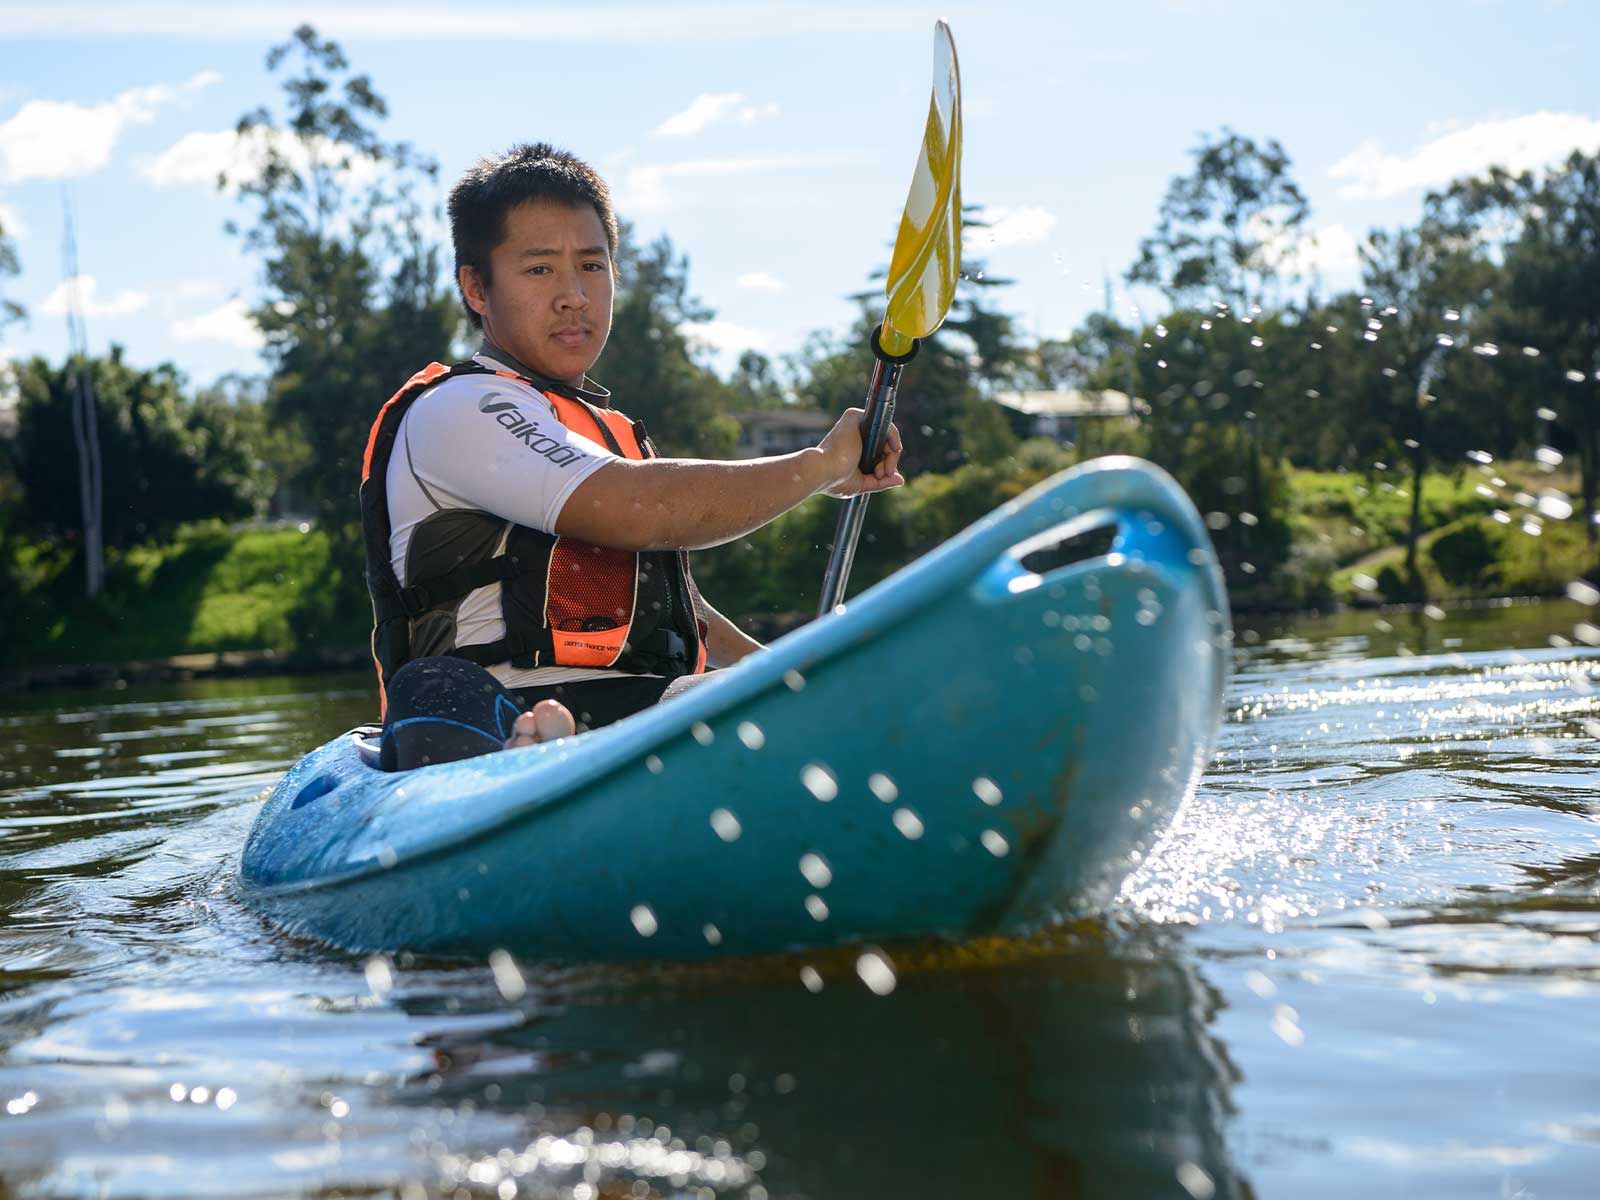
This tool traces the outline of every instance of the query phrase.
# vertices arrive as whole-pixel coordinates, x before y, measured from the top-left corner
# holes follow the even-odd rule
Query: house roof
[[[995,401],[1014,411],[1033,416],[1098,417],[1132,416],[1144,407],[1124,392],[1107,389],[1098,391],[1062,390],[1014,392],[998,392],[994,394]]]

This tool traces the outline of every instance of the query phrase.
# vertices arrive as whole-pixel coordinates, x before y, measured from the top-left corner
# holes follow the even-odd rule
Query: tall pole
[[[69,191],[63,187],[63,264],[67,297],[68,355],[68,393],[78,459],[86,576],[86,595],[95,597],[103,586],[104,566],[102,531],[102,470],[92,373],[80,293],[74,218]]]

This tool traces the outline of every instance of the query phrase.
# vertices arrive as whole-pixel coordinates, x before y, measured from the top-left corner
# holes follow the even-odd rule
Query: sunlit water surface
[[[0,1196],[750,1196],[1582,1196],[1600,1189],[1600,838],[1595,755],[1600,729],[1600,654],[1563,644],[1586,611],[1565,603],[1428,616],[1353,614],[1244,630],[1216,762],[1168,842],[1128,884],[1113,916],[1021,941],[885,947],[893,977],[859,975],[856,950],[666,972],[524,967],[527,992],[513,1001],[488,965],[369,960],[282,937],[233,897],[236,856],[264,790],[296,755],[369,715],[368,680],[356,677],[200,682],[152,689],[8,697],[0,721]]]

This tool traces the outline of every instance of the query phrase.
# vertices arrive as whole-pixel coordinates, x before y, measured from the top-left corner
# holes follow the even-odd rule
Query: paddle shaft
[[[863,434],[863,451],[859,466],[863,474],[871,474],[882,452],[884,441],[893,416],[899,381],[909,354],[895,361],[880,355],[876,359],[867,398]],[[842,602],[871,493],[862,493],[850,497],[844,504],[838,520],[832,550],[822,586],[819,615],[826,615]],[[878,337],[874,334],[874,351]]]

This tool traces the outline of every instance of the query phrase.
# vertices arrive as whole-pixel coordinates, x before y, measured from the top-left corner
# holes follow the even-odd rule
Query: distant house
[[[1120,391],[1107,389],[1095,391],[1063,390],[994,393],[993,399],[1002,406],[1031,421],[1030,436],[1047,436],[1060,441],[1073,440],[1077,435],[1080,423],[1088,421],[1121,421],[1134,424],[1140,414],[1149,412],[1149,405]]]
[[[835,424],[838,416],[814,410],[788,407],[779,409],[760,410],[734,414],[741,428],[734,454],[739,458],[752,458],[784,454],[814,446]]]

